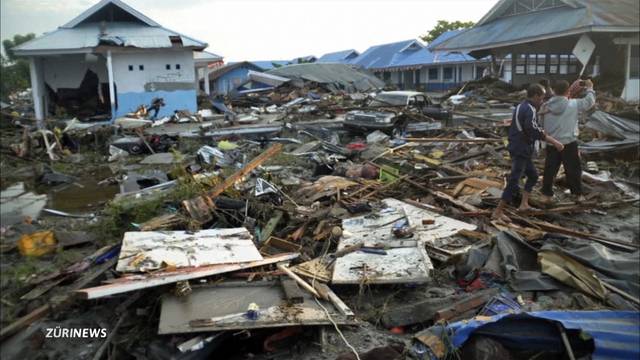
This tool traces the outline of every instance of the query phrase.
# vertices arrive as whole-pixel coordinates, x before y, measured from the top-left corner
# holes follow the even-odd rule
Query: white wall
[[[114,80],[116,84],[118,93],[139,92],[145,92],[145,84],[152,83],[192,83],[195,90],[195,77],[193,55],[192,50],[159,50],[161,51],[137,52],[131,52],[113,53],[113,62]],[[168,63],[170,66],[170,70],[165,69]],[[180,64],[180,69],[176,69],[176,64]],[[129,70],[129,65],[133,66],[133,71]],[[144,69],[140,70],[139,65],[143,65]]]
[[[87,61],[85,54],[75,54],[71,55],[66,55],[51,57],[45,57],[42,61],[44,80],[55,92],[60,88],[78,88],[80,85],[87,71],[90,70],[96,73],[101,83],[107,83],[108,81],[106,66],[106,60],[100,56],[93,56],[89,58],[94,60]]]

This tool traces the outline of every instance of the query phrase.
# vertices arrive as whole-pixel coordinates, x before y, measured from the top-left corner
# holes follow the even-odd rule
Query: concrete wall
[[[138,51],[113,53],[113,63],[114,81],[116,86],[117,104],[116,116],[122,116],[129,112],[135,111],[140,104],[149,105],[153,98],[162,97],[166,105],[159,111],[159,116],[171,116],[175,110],[188,110],[192,112],[197,111],[197,102],[196,83],[192,50],[158,50],[142,52]]]
[[[69,55],[53,57],[46,57],[42,59],[44,82],[55,91],[61,88],[78,88],[80,85],[87,71],[90,70],[97,74],[100,83],[108,83],[107,67],[105,58],[100,55],[73,54]]]

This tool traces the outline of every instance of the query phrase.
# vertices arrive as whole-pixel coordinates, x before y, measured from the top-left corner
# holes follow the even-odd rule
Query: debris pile
[[[227,99],[208,99],[198,115],[177,112],[171,121],[156,120],[148,107],[112,123],[52,122],[39,131],[26,124],[4,124],[2,154],[2,240],[3,266],[2,354],[73,358],[95,353],[96,358],[126,354],[141,359],[199,357],[276,359],[421,358],[475,358],[488,352],[503,358],[607,357],[639,357],[640,316],[638,204],[640,186],[637,157],[631,160],[622,153],[638,149],[638,122],[596,110],[581,127],[586,198],[580,201],[569,195],[562,172],[555,185],[561,189],[552,204],[544,203],[537,188],[529,199],[534,209],[519,211],[509,203],[503,219],[492,219],[511,166],[506,143],[506,122],[522,94],[499,83],[473,83],[456,92],[465,97],[454,109],[415,91],[368,93],[382,87],[372,79],[362,81],[319,65],[301,64],[270,71],[274,85],[266,91],[248,91]],[[107,329],[106,336],[87,339],[80,345],[42,341],[50,328]],[[489,104],[484,113],[462,112],[480,103]],[[533,161],[541,169],[543,156]]]

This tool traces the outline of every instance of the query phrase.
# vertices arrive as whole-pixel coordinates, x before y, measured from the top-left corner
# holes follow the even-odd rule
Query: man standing
[[[536,141],[543,140],[553,145],[559,152],[563,150],[563,145],[551,136],[546,135],[537,122],[537,111],[545,98],[545,90],[539,83],[528,86],[527,93],[527,99],[518,105],[514,112],[508,136],[508,149],[512,160],[511,172],[499,203],[493,214],[493,218],[502,219],[504,210],[507,203],[511,202],[515,194],[519,193],[519,183],[523,173],[527,177],[520,205],[518,210],[526,210],[530,208],[528,201],[531,192],[538,179],[538,174],[532,160]]]
[[[555,96],[545,103],[542,119],[545,132],[556,139],[564,145],[564,149],[560,151],[551,147],[547,147],[543,181],[542,193],[545,197],[545,203],[551,203],[553,195],[553,184],[561,163],[565,170],[567,183],[572,194],[577,197],[579,202],[583,200],[581,177],[582,172],[577,140],[578,132],[578,122],[580,113],[590,109],[596,101],[592,80],[584,80],[581,86],[586,89],[586,97],[579,99],[568,99],[570,87],[567,81],[557,81],[553,86]],[[571,88],[576,88],[575,83]]]

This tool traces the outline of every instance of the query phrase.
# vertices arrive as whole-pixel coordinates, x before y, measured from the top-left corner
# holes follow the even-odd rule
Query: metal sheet
[[[188,296],[180,298],[173,295],[168,295],[163,298],[159,324],[158,334],[186,333],[208,331],[234,330],[302,325],[331,325],[330,321],[323,310],[307,292],[303,293],[304,301],[299,304],[287,304],[281,284],[275,282],[263,282],[259,283],[221,284],[222,286],[194,288],[192,293]],[[331,303],[322,301],[323,306],[328,310],[332,318],[339,324],[355,323],[345,318]],[[256,303],[259,307],[259,317],[255,321],[244,317],[250,303]],[[205,320],[217,317],[219,320],[205,326],[191,326],[191,322],[195,320]]]
[[[261,260],[262,258],[252,239],[251,233],[245,228],[231,228],[229,229],[220,229],[204,230],[193,233],[182,231],[160,232],[129,232],[125,233],[118,263],[116,270],[120,272],[132,272],[152,270],[161,268],[163,263],[179,268],[184,267],[247,262]]]

